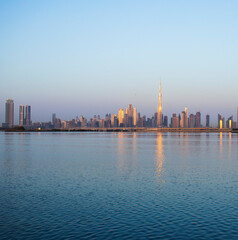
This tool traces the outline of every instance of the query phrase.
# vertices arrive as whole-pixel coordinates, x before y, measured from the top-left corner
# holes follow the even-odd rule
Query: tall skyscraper
[[[194,128],[195,124],[195,119],[194,114],[190,114],[189,119],[189,128]]]
[[[227,119],[226,124],[226,128],[233,128],[233,116],[231,116]]]
[[[210,117],[207,113],[206,118],[206,126],[207,128],[210,127]]]
[[[171,127],[174,128],[179,128],[179,117],[176,116],[176,114],[175,112],[172,116],[171,123]]]
[[[24,125],[24,117],[25,119],[24,108],[25,108],[24,105],[21,105],[19,108],[19,125],[22,126]]]
[[[181,128],[185,128],[186,117],[186,113],[184,110],[181,115],[180,126]]]
[[[188,111],[186,106],[185,109],[185,120],[184,127],[187,128],[188,128]]]
[[[137,126],[137,112],[136,108],[133,108],[133,125],[134,127]]]
[[[195,116],[195,126],[196,128],[200,128],[201,126],[201,113],[199,112],[197,112]]]
[[[31,124],[31,106],[27,105],[26,104],[26,108],[25,121],[25,125],[30,126]]]
[[[132,104],[129,104],[128,111],[128,127],[132,127],[133,125],[133,108]]]
[[[225,119],[223,118],[222,117],[219,113],[218,115],[218,128],[222,128],[221,129],[225,127],[225,123],[224,125]]]
[[[164,116],[163,121],[163,125],[164,127],[168,127],[168,117],[166,116]]]
[[[163,125],[162,110],[162,96],[161,83],[161,79],[160,81],[159,95],[158,104],[157,119],[157,125],[158,127],[162,127]]]
[[[6,100],[5,109],[5,123],[7,127],[13,127],[14,123],[14,101],[12,99],[8,99]]]
[[[124,110],[123,109],[119,109],[118,114],[118,123],[119,127],[122,127],[123,126],[124,116]]]
[[[54,127],[56,117],[56,113],[53,113],[52,116],[52,126]]]

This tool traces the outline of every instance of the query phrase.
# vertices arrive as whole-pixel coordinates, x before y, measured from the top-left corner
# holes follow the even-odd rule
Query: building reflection
[[[223,134],[224,133],[220,132],[219,139],[219,145],[220,157],[222,157],[223,143]]]
[[[158,178],[159,182],[164,182],[164,180],[162,180],[162,178],[164,170],[163,166],[164,164],[164,156],[163,141],[163,137],[162,133],[158,133],[157,135],[156,144],[156,157],[155,161],[156,169],[156,174]]]
[[[229,136],[229,159],[233,158],[232,157],[232,134],[230,131]]]
[[[137,135],[135,132],[131,134],[120,132],[118,134],[118,169],[121,171],[126,170],[130,172],[136,167],[137,163],[138,154],[137,143]]]

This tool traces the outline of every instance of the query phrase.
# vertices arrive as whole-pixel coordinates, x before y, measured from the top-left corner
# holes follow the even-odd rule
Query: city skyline
[[[220,111],[225,116],[234,115],[237,102],[238,74],[236,65],[238,53],[237,42],[238,34],[236,30],[238,23],[237,9],[238,1],[201,1],[197,2],[183,1],[129,1],[111,2],[103,1],[90,3],[86,2],[74,1],[67,3],[63,1],[36,1],[32,2],[24,1],[19,2],[0,1],[0,52],[0,77],[1,81],[0,98],[0,103],[4,103],[9,97],[15,100],[15,105],[30,104],[35,111],[33,115],[33,121],[39,119],[44,122],[50,117],[52,112],[56,112],[64,118],[69,119],[80,113],[90,116],[96,113],[102,115],[132,103],[144,114],[149,115],[157,109],[157,100],[158,94],[153,90],[157,87],[159,75],[163,80],[163,107],[168,115],[182,110],[186,106],[190,112],[200,111],[205,114],[210,113],[213,117]],[[0,108],[0,122],[4,122],[4,108]],[[216,123],[216,118],[211,120]]]
[[[237,119],[231,115],[227,119],[218,112],[217,125],[212,123],[211,122],[210,114],[206,113],[204,121],[201,116],[201,112],[199,111],[194,114],[188,112],[188,108],[186,106],[184,111],[178,113],[174,113],[170,116],[163,114],[162,109],[162,92],[161,79],[160,79],[157,111],[153,114],[147,115],[141,114],[131,103],[126,109],[120,108],[118,111],[118,115],[115,111],[106,113],[102,119],[100,114],[95,114],[88,119],[86,118],[84,114],[80,114],[80,119],[77,114],[72,120],[68,119],[62,120],[56,117],[56,113],[52,113],[52,121],[43,122],[38,119],[36,122],[32,122],[31,117],[31,105],[20,105],[19,108],[18,124],[14,124],[14,100],[7,98],[5,105],[5,122],[1,124],[4,127],[13,127],[13,125],[19,126],[32,127],[57,128],[89,127],[138,127],[156,127],[185,128],[199,128],[204,127],[233,128],[237,127],[238,117],[238,106],[236,114]]]

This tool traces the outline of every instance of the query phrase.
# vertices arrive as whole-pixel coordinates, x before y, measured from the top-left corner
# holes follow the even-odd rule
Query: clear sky
[[[28,104],[32,106],[32,121],[49,121],[53,112],[63,119],[71,119],[78,115],[89,117],[94,114],[116,113],[119,108],[125,108],[130,102],[143,114],[150,116],[156,111],[158,99],[160,76],[162,80],[163,108],[164,114],[179,113],[187,106],[190,113],[200,111],[204,122],[205,114],[209,113],[216,119],[218,111],[225,116],[235,115],[238,102],[238,1],[234,0],[214,1],[200,0],[196,1],[158,0],[78,1],[43,0],[15,1],[1,0],[0,8],[0,122],[4,122],[5,102],[6,98],[14,98],[15,106],[15,122],[18,122],[18,106],[22,104]]]

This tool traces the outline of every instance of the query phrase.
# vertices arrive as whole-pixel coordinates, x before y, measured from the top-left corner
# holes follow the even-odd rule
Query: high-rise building
[[[133,125],[133,108],[132,104],[129,104],[128,111],[128,127],[132,127]]]
[[[225,118],[223,117],[222,119],[222,117],[219,113],[218,115],[218,128],[222,128],[221,129],[225,127]]]
[[[201,113],[199,112],[197,112],[195,116],[195,126],[196,128],[200,128],[201,126]]]
[[[162,110],[162,93],[161,84],[161,80],[160,82],[159,95],[158,104],[157,119],[157,127],[162,127],[163,125]]]
[[[195,124],[195,121],[194,114],[190,114],[189,117],[189,128],[194,128]]]
[[[136,108],[133,108],[133,126],[136,127],[137,125],[137,112]]]
[[[117,114],[112,114],[111,117],[111,127],[118,127]]]
[[[24,105],[20,105],[19,108],[19,125],[22,126],[24,125],[25,117],[24,111],[25,109]]]
[[[163,125],[164,127],[168,127],[168,117],[166,116],[164,116],[163,121]]]
[[[207,113],[206,118],[206,127],[209,128],[210,126],[210,117]]]
[[[124,110],[123,109],[119,109],[118,114],[118,123],[119,127],[123,127],[124,121]]]
[[[14,101],[12,99],[8,99],[6,100],[5,109],[5,124],[6,126],[11,128],[12,126],[13,128],[14,122]]]
[[[181,128],[185,128],[186,114],[184,110],[181,115],[180,126]]]
[[[141,119],[139,111],[137,114],[137,127],[142,127],[141,124],[142,126],[141,122]]]
[[[56,113],[53,113],[52,116],[52,124],[54,127],[56,117]]]
[[[185,116],[184,127],[187,128],[188,128],[188,111],[186,106],[185,109]]]
[[[179,128],[179,117],[176,116],[176,114],[175,112],[172,116],[171,123],[171,127],[174,128]]]
[[[226,128],[233,128],[233,116],[231,116],[227,119],[226,124]]]
[[[27,105],[26,104],[26,108],[25,108],[26,110],[25,114],[26,112],[25,117],[25,124],[26,126],[30,126],[31,124],[31,106]]]

